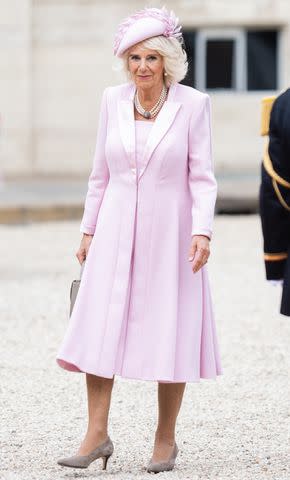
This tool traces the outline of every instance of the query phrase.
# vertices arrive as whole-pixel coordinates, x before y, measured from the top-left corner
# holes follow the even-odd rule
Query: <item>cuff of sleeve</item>
[[[210,240],[212,236],[212,231],[211,231],[207,229],[193,229],[191,233],[192,236],[197,235],[202,235],[208,237]]]
[[[88,227],[81,224],[80,228],[80,232],[83,233],[91,235],[94,235],[95,231],[95,227]]]
[[[284,277],[284,272],[285,268],[286,260],[281,260],[279,261],[265,261],[266,276],[267,280],[278,280]]]

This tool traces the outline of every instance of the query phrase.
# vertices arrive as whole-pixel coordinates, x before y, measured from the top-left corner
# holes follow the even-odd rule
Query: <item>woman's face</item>
[[[164,64],[163,58],[157,51],[143,48],[141,44],[137,44],[129,50],[128,59],[128,66],[132,79],[138,88],[139,87],[143,89],[149,89],[158,85],[163,84],[163,80]]]

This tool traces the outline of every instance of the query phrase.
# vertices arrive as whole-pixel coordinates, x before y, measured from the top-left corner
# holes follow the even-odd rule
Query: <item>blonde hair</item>
[[[164,62],[164,70],[167,74],[164,78],[167,86],[172,83],[177,83],[184,79],[187,73],[188,67],[187,56],[185,50],[183,50],[181,43],[175,37],[167,37],[160,35],[161,36],[152,37],[141,42],[140,41],[140,46],[146,48],[157,51],[163,58]],[[124,64],[124,69],[127,73],[127,74],[130,79],[130,73],[128,67],[129,48],[122,56]]]

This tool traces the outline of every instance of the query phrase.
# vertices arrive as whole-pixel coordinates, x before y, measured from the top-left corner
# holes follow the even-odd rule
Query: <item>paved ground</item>
[[[0,445],[1,449],[0,478],[7,480],[55,480],[97,477],[120,480],[146,479],[150,477],[143,469],[151,453],[156,412],[156,385],[152,382],[141,382],[121,379],[117,377],[112,401],[110,434],[115,444],[115,452],[108,464],[108,472],[100,471],[101,461],[94,463],[85,471],[63,469],[56,464],[56,459],[74,452],[85,429],[86,403],[83,374],[64,372],[55,363],[56,352],[68,321],[68,296],[71,279],[77,275],[78,268],[74,255],[80,236],[78,230],[79,222],[66,222],[0,226],[0,296],[1,406]],[[289,360],[290,319],[278,315],[279,289],[266,284],[262,265],[260,229],[257,217],[220,217],[216,219],[210,270],[224,373],[216,382],[205,380],[187,385],[177,431],[177,440],[180,450],[175,470],[170,473],[159,474],[158,478],[197,480],[250,480],[255,479],[290,480],[290,427]]]

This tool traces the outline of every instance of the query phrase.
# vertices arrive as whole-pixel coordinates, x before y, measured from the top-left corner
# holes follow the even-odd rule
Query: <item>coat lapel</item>
[[[124,148],[127,154],[130,158],[130,165],[132,161],[132,158],[135,154],[135,130],[134,109],[134,105],[132,100],[120,100],[118,103],[118,114],[119,128],[121,139],[123,143]]]
[[[176,88],[176,84],[170,87],[168,97],[152,126],[144,152],[143,163],[142,161],[143,166],[139,174],[139,179],[143,174],[147,166],[154,151],[164,136],[171,126],[178,111],[182,103],[173,101]],[[135,167],[135,130],[134,107],[133,101],[135,89],[135,85],[131,83],[129,92],[127,92],[127,99],[121,99],[118,103],[118,116],[120,135],[126,152],[129,158],[129,164],[130,168]]]

